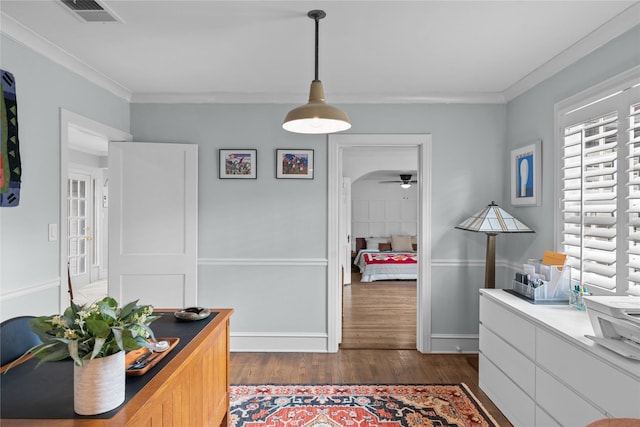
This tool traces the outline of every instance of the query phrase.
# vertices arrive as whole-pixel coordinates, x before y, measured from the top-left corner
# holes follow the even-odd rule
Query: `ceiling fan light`
[[[400,185],[403,189],[407,189],[411,187],[411,184],[406,182],[405,182]]]
[[[309,99],[309,102],[290,111],[287,115],[282,126],[286,130],[291,132],[307,134],[321,134],[332,133],[346,130],[352,127],[347,114],[342,110],[325,103],[323,86],[320,81],[315,80],[311,83]]]

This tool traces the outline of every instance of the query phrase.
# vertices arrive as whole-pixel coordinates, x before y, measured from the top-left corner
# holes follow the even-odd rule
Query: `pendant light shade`
[[[324,91],[322,83],[318,77],[318,44],[319,20],[326,16],[325,12],[321,10],[313,10],[308,13],[309,17],[315,21],[315,78],[311,84],[308,103],[292,110],[288,113],[282,126],[287,131],[306,134],[324,134],[342,131],[349,129],[351,125],[347,114],[340,109],[330,105],[325,102]]]

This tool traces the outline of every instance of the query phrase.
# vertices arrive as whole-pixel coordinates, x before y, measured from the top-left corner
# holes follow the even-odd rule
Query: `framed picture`
[[[281,179],[313,179],[314,171],[314,150],[310,149],[276,149],[276,178]]]
[[[257,150],[253,149],[219,149],[219,177],[222,179],[257,179]]]
[[[535,141],[535,142],[513,150],[511,152],[511,203],[515,206],[539,206],[541,203],[542,178],[541,157],[541,141]]]

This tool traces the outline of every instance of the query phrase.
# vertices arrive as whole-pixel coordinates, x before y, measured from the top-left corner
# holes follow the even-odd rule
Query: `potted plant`
[[[120,405],[125,399],[125,352],[144,346],[153,349],[149,339],[156,340],[149,324],[159,317],[152,315],[153,307],[149,305],[139,305],[134,301],[122,307],[112,297],[106,297],[90,305],[78,305],[72,302],[62,315],[40,316],[30,321],[32,329],[43,342],[28,351],[33,355],[41,359],[38,364],[47,361],[56,361],[71,357],[74,361],[74,411],[82,415],[92,415],[109,411]]]

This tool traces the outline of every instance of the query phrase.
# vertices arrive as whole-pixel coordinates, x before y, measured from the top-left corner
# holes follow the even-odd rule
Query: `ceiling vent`
[[[123,22],[115,14],[97,1],[95,0],[60,0],[61,3],[75,16],[84,22],[95,22],[102,23]]]

